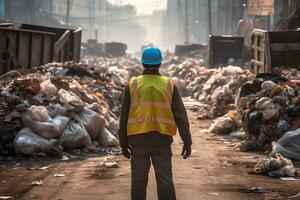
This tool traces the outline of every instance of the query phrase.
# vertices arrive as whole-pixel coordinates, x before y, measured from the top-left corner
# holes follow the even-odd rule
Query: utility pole
[[[5,0],[5,19],[8,20],[12,20],[11,17],[11,0]]]
[[[185,0],[185,43],[188,44],[189,42],[189,31],[188,16],[188,5],[187,0]]]
[[[69,23],[70,9],[70,0],[67,0],[67,8],[66,21],[66,27],[68,28],[69,27]]]
[[[92,0],[89,0],[88,6],[89,14],[89,37],[91,40],[92,36]]]
[[[211,4],[210,0],[207,0],[208,6],[208,29],[209,31],[208,32],[210,36],[212,33],[212,25],[211,10]]]

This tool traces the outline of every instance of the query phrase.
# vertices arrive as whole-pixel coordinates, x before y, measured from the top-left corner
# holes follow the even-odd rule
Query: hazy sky
[[[109,2],[114,3],[123,3],[123,5],[126,4],[130,4],[136,6],[138,14],[139,15],[147,14],[151,14],[153,10],[161,9],[165,9],[167,4],[167,0],[109,0]]]

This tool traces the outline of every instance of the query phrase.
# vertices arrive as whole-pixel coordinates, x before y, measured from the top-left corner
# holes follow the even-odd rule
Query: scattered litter
[[[107,162],[103,164],[108,168],[118,168],[119,166],[120,165],[116,162]]]
[[[41,180],[39,181],[34,181],[30,184],[33,186],[39,186],[43,185],[43,181]]]
[[[282,177],[279,179],[286,181],[293,181],[300,180],[293,177]]]
[[[5,200],[12,199],[14,197],[12,196],[0,196],[0,198],[1,200]]]
[[[44,167],[39,168],[39,170],[48,170],[50,168],[48,166],[44,166]]]
[[[247,191],[250,193],[263,193],[263,188],[261,187],[251,187],[253,188],[249,188]]]
[[[219,194],[220,193],[211,192],[213,193],[209,193],[207,194],[218,196]]]
[[[70,160],[70,157],[66,155],[63,155],[61,159],[62,161],[66,161]]]
[[[54,174],[54,177],[65,177],[65,174]]]

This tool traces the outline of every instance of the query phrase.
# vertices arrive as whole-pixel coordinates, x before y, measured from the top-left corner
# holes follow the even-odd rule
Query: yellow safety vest
[[[162,134],[173,136],[175,135],[177,129],[174,121],[173,114],[171,109],[172,99],[174,88],[174,84],[171,78],[163,76],[157,75],[140,75],[142,76],[130,78],[129,86],[131,102],[128,121],[127,130],[127,135],[135,135],[145,133],[152,131],[156,131]]]

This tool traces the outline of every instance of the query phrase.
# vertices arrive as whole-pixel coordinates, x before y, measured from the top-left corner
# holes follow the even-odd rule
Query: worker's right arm
[[[176,86],[174,86],[174,90],[172,100],[172,111],[175,122],[179,132],[181,138],[184,143],[185,146],[191,146],[192,144],[191,134],[190,131],[189,126],[189,122],[185,107],[182,101],[182,99],[178,90]]]

